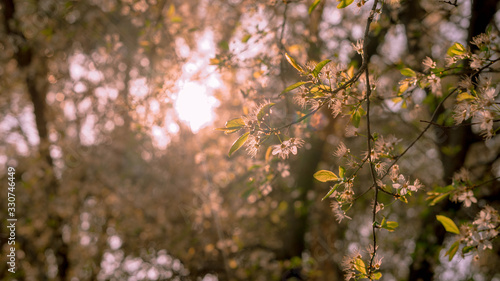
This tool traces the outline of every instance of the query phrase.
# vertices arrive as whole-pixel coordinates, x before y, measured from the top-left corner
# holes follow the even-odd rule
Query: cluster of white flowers
[[[408,180],[405,179],[404,175],[400,174],[399,171],[399,167],[398,165],[394,165],[391,170],[390,172],[390,176],[392,183],[392,187],[397,191],[399,195],[404,196],[410,191],[415,192],[419,191],[423,186],[421,182],[417,179],[414,180],[413,184]]]
[[[458,97],[458,103],[455,107],[453,116],[456,124],[460,124],[466,120],[472,118],[472,123],[478,126],[481,135],[487,139],[491,138],[495,132],[493,125],[494,120],[500,115],[500,108],[496,99],[498,92],[491,84],[491,78],[481,75],[476,88],[468,78],[461,82],[460,85],[469,86],[468,88],[461,88],[464,90]]]
[[[401,196],[405,196],[408,192],[409,191],[417,192],[422,186],[422,185],[418,179],[415,180],[413,184],[411,184],[409,180],[406,180],[404,176],[401,173],[397,178],[395,182],[393,178],[393,188],[396,189]]]
[[[496,210],[490,206],[485,206],[478,214],[472,224],[466,225],[461,225],[461,231],[460,242],[464,244],[469,247],[473,247],[477,249],[483,250],[488,249],[492,249],[492,245],[491,241],[496,238],[499,234],[498,228],[500,223],[500,216],[497,210]]]
[[[304,145],[304,140],[297,138],[289,138],[291,139],[282,142],[281,144],[273,146],[272,155],[277,155],[283,159],[287,159],[288,158],[290,153],[294,155],[296,155],[298,151],[298,148],[302,147],[303,143]]]
[[[454,188],[450,195],[450,200],[454,202],[462,202],[465,207],[470,207],[473,203],[477,203],[477,199],[474,196],[473,190],[473,186],[470,181],[470,177],[469,172],[463,168],[457,172],[454,176],[452,185]]]

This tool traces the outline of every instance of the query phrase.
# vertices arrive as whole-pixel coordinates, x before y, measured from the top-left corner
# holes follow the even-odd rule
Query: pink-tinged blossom
[[[470,190],[469,190],[458,195],[458,201],[463,202],[464,206],[466,207],[470,207],[472,203],[477,203],[477,199],[474,196],[473,192]]]
[[[423,62],[422,64],[424,65],[424,71],[428,71],[427,70],[436,68],[436,62],[433,61],[430,57],[426,57]]]
[[[354,49],[358,54],[362,55],[363,53],[363,47],[364,41],[363,39],[359,39],[356,43],[357,44],[352,43],[352,45]]]
[[[341,158],[343,157],[350,152],[349,150],[343,142],[340,142],[339,146],[337,148],[333,154],[335,156]]]
[[[413,184],[414,185],[409,185],[408,187],[410,191],[416,192],[422,188],[423,186],[419,180],[417,179],[416,178]]]
[[[408,191],[408,187],[409,189],[408,183],[405,179],[403,175],[400,174],[398,178],[397,177],[397,182],[393,184],[393,188],[394,188],[399,191],[401,193],[399,194],[405,196]]]
[[[475,122],[479,123],[479,127],[481,131],[481,135],[487,139],[491,138],[494,134],[493,129],[493,117],[490,111],[484,110],[483,110],[476,113],[473,119]]]
[[[342,210],[342,205],[340,204],[336,201],[332,201],[331,206],[333,212],[334,212],[336,219],[339,223],[345,218],[347,219],[351,219],[350,217],[346,215],[344,210]]]
[[[290,167],[289,165],[285,163],[279,162],[277,166],[278,173],[279,171],[282,177],[284,178],[289,176],[290,174],[290,170],[289,172]]]
[[[387,164],[383,162],[379,162],[375,164],[374,167],[376,171],[378,176],[382,176],[384,174]]]
[[[294,155],[296,155],[298,151],[298,148],[302,147],[304,143],[304,141],[300,139],[296,138],[292,138],[288,140],[283,142],[279,145],[274,145],[273,148],[272,155],[277,155],[283,159],[287,159],[290,153]]]

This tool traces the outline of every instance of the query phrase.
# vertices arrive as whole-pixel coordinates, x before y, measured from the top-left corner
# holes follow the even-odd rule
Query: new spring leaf
[[[242,147],[247,140],[249,136],[249,132],[246,132],[237,139],[233,144],[230,149],[228,156],[231,157],[232,154],[236,151]]]
[[[318,171],[313,175],[316,180],[323,182],[333,181],[337,181],[339,180],[338,176],[333,173],[333,172],[326,170],[322,170]]]
[[[290,56],[287,54],[285,54],[285,56],[288,62],[296,69],[300,72],[303,73],[304,71],[302,67]]]
[[[460,234],[460,232],[458,228],[454,222],[449,218],[445,216],[439,215],[436,216],[436,217],[439,222],[445,227],[446,231],[457,234]]]

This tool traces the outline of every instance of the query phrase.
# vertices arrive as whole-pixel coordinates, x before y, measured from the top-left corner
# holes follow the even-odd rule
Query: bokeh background
[[[7,273],[8,231],[4,224],[1,231],[0,279],[11,280],[343,280],[341,259],[358,247],[363,250],[371,241],[371,197],[361,197],[348,214],[352,219],[338,223],[327,201],[320,201],[330,188],[311,177],[318,169],[335,169],[340,163],[331,155],[342,141],[355,153],[362,155],[365,141],[355,138],[346,118],[333,119],[329,110],[321,111],[286,132],[304,139],[307,144],[288,160],[267,156],[265,147],[253,159],[242,149],[229,158],[228,151],[236,137],[213,129],[224,126],[226,121],[252,112],[261,103],[274,101],[273,116],[278,124],[292,121],[305,111],[293,103],[292,95],[279,95],[286,87],[301,79],[283,57],[285,51],[302,63],[332,59],[334,65],[359,66],[361,58],[350,45],[362,38],[369,6],[336,9],[337,1],[321,1],[312,13],[307,12],[313,1],[180,0],[1,0],[0,21],[0,140],[1,224],[7,220],[7,166],[16,168],[16,237],[17,273]],[[419,70],[425,57],[444,58],[447,48],[457,41],[467,46],[472,37],[488,30],[499,31],[498,0],[404,1],[387,0],[371,29],[368,46],[370,59],[377,81],[378,98],[372,109],[374,130],[401,138],[401,152],[420,132],[437,102],[422,91],[414,93],[417,103],[404,108],[391,102],[401,77],[398,68],[404,65]],[[385,280],[500,280],[498,243],[478,261],[457,257],[449,262],[440,249],[449,242],[441,225],[435,221],[435,215],[445,211],[464,220],[473,218],[480,207],[467,208],[448,202],[429,208],[424,191],[406,203],[398,202],[386,205],[390,219],[400,223],[396,232],[379,235]],[[454,173],[466,165],[475,181],[500,176],[499,137],[484,142],[473,128],[464,126],[454,130],[435,129],[426,134],[399,163],[402,171],[422,181],[427,188],[449,184]],[[478,192],[479,206],[499,204],[498,180]],[[368,169],[358,177],[354,190],[360,193],[370,186]],[[456,84],[459,78],[451,76],[442,81],[443,89]],[[269,140],[267,147],[279,141]]]

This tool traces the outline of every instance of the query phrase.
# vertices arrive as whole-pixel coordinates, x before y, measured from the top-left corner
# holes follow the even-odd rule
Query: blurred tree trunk
[[[47,231],[51,232],[51,238],[48,245],[43,249],[39,249],[35,246],[30,244],[35,243],[29,239],[18,239],[27,245],[21,245],[25,250],[25,252],[29,257],[37,266],[38,280],[47,280],[46,268],[48,268],[45,256],[48,249],[52,250],[56,260],[57,266],[57,279],[66,281],[69,268],[68,247],[63,241],[62,234],[63,219],[54,211],[55,206],[51,206],[52,199],[57,197],[59,185],[54,173],[54,165],[53,160],[50,154],[50,145],[47,126],[48,122],[46,108],[46,95],[48,90],[47,71],[47,65],[43,55],[39,54],[37,49],[30,45],[22,32],[16,29],[18,24],[15,15],[16,7],[13,0],[3,0],[2,5],[5,29],[7,33],[16,44],[17,50],[15,57],[18,63],[18,67],[25,71],[26,78],[25,79],[27,89],[33,105],[36,125],[39,137],[39,156],[45,171],[44,177],[40,180],[40,186],[45,192],[45,200],[47,201],[40,204],[48,204],[48,213],[46,225],[49,226],[49,230],[40,230],[40,232]]]

